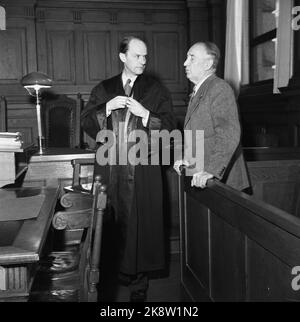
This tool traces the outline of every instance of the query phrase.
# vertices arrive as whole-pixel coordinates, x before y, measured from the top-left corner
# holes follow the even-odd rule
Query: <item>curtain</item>
[[[233,88],[237,96],[239,95],[240,87],[241,85],[249,83],[249,4],[248,0],[227,0],[227,17],[226,36],[225,67],[224,78]]]
[[[274,80],[274,84],[273,93],[276,94],[280,93],[279,88],[288,86],[289,80],[292,74],[293,35],[292,28],[292,16],[293,0],[279,0],[277,9],[275,13],[277,20],[277,35],[276,44],[275,63]]]
[[[6,30],[6,13],[4,7],[0,6],[0,30]]]

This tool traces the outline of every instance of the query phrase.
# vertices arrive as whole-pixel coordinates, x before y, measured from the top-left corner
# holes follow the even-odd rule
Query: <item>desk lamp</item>
[[[26,89],[31,96],[35,96],[36,98],[36,109],[37,113],[38,129],[38,140],[39,154],[43,154],[43,142],[42,144],[43,139],[42,132],[41,118],[40,107],[41,109],[40,102],[39,94],[40,89],[46,88],[50,88],[52,85],[52,80],[46,75],[42,73],[38,72],[33,72],[24,76],[21,81],[22,86]]]

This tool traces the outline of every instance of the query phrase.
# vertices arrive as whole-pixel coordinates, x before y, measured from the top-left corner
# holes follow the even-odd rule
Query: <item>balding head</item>
[[[190,48],[187,54],[187,58],[184,64],[186,70],[187,78],[196,85],[203,79],[211,74],[215,73],[220,57],[220,52],[218,48],[215,44],[208,42],[197,42]]]
[[[212,69],[213,68],[215,72],[217,68],[219,63],[220,57],[221,56],[220,51],[217,45],[211,42],[201,42],[197,44],[199,44],[205,47],[207,54],[212,57],[213,61]]]

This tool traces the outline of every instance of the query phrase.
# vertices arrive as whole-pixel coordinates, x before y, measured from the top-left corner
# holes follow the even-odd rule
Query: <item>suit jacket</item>
[[[195,138],[196,130],[200,130],[204,131],[204,164],[199,168],[192,169],[192,174],[203,170],[213,175],[218,179],[238,190],[242,190],[249,187],[248,173],[246,167],[240,142],[241,132],[238,109],[233,91],[229,85],[223,80],[214,75],[212,75],[202,84],[189,104],[186,116],[184,129],[192,131],[193,141],[186,143],[186,149],[191,148],[195,152]]]

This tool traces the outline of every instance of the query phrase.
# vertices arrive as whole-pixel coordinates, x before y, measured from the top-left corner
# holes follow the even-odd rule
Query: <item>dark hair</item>
[[[135,36],[126,36],[128,37],[124,37],[120,44],[119,48],[119,52],[124,54],[128,51],[130,42],[135,39],[136,40],[138,40],[144,43],[145,45],[145,41]]]
[[[213,62],[212,69],[216,70],[217,69],[221,54],[220,55],[220,51],[218,47],[215,43],[209,42],[198,43],[200,44],[203,44],[205,47],[208,55],[212,56],[213,60]]]

